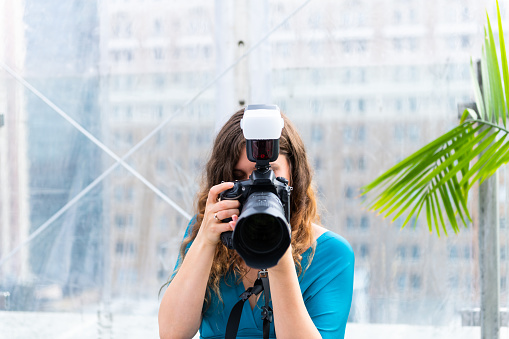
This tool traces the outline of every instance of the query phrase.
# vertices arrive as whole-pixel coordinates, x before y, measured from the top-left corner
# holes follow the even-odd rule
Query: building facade
[[[17,251],[16,246],[28,235],[29,229],[28,213],[29,209],[28,175],[27,142],[27,120],[23,95],[23,89],[8,71],[21,72],[25,56],[24,48],[25,38],[22,22],[23,8],[23,1],[18,2],[0,1],[0,51],[0,60],[2,64],[0,68],[0,260],[9,257],[0,267],[0,288],[6,290],[18,280],[27,279],[29,275],[28,252],[24,249]]]

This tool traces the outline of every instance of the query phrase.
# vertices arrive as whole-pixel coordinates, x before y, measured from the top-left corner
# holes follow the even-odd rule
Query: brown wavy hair
[[[303,270],[301,265],[302,255],[314,242],[312,224],[320,222],[317,210],[317,204],[312,182],[312,170],[308,160],[303,142],[292,122],[283,113],[284,125],[280,139],[280,154],[285,154],[289,162],[291,174],[289,181],[293,188],[290,199],[290,208],[292,236],[291,241],[294,261],[300,276]],[[184,258],[187,246],[194,240],[197,235],[203,220],[208,194],[211,187],[225,181],[234,181],[233,170],[240,158],[242,151],[245,146],[245,140],[240,125],[244,112],[243,108],[232,115],[216,136],[211,155],[206,165],[200,189],[197,195],[196,217],[189,236],[183,241],[180,251],[181,257]],[[236,251],[228,250],[220,241],[217,246],[207,285],[207,291],[204,303],[204,311],[209,305],[212,291],[222,300],[219,289],[220,280],[233,273],[239,280],[248,272],[242,265],[242,260]],[[314,245],[312,245],[312,255],[314,252]]]

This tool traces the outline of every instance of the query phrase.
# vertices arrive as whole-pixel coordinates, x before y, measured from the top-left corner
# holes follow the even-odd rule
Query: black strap
[[[273,320],[273,312],[269,304],[271,295],[270,294],[270,288],[268,276],[268,272],[265,270],[259,272],[258,276],[258,280],[261,280],[264,292],[265,305],[262,308],[263,330],[263,338],[268,339],[270,334],[270,324]]]
[[[273,320],[273,312],[269,305],[270,299],[270,289],[268,277],[268,272],[265,270],[261,270],[258,274],[258,278],[255,282],[253,287],[250,287],[240,295],[241,300],[236,303],[232,309],[229,316],[225,335],[225,339],[236,339],[236,337],[244,304],[253,294],[257,295],[263,291],[264,291],[265,304],[262,308],[263,330],[263,339],[268,339],[270,332],[270,324]]]

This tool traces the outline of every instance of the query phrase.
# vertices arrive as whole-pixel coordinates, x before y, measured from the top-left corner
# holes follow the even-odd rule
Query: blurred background
[[[214,0],[163,1],[159,0],[0,0],[0,338],[157,338],[158,291],[172,272],[187,223],[194,213],[193,201],[216,131],[232,113],[249,103],[275,103],[295,122],[304,140],[314,168],[323,225],[348,239],[356,255],[354,294],[346,338],[430,338],[479,337],[479,327],[465,326],[461,313],[479,308],[479,255],[475,223],[456,235],[451,229],[448,236],[429,232],[424,215],[412,226],[401,229],[401,221],[392,223],[366,210],[359,189],[390,167],[458,123],[458,106],[473,101],[470,61],[480,57],[487,11],[495,22],[496,2],[485,0]],[[500,227],[501,305],[508,306],[509,253],[507,169],[500,170]],[[501,3],[502,17],[506,18],[506,3]],[[474,197],[471,205],[476,216]]]

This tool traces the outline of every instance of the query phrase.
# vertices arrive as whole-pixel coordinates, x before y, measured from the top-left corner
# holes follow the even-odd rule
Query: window
[[[353,169],[352,158],[348,156],[345,156],[343,159],[343,168],[344,168],[346,172],[352,172]]]
[[[406,274],[402,273],[399,273],[396,280],[397,282],[397,287],[400,291],[404,291],[406,288],[407,281],[407,277]]]
[[[405,260],[406,258],[407,253],[406,252],[406,247],[402,245],[399,245],[396,249],[397,257],[402,260]]]
[[[115,16],[113,16],[111,20],[112,22],[111,26],[112,32],[112,37],[117,38],[130,38],[132,35],[132,24],[131,19],[126,16],[125,14],[120,13]]]
[[[350,186],[347,186],[345,190],[345,197],[349,200],[353,200],[355,196],[355,191],[354,187]]]
[[[363,259],[365,259],[369,257],[369,245],[367,244],[362,244],[361,243],[359,253],[360,251],[360,257]]]
[[[403,142],[405,137],[405,129],[403,125],[397,124],[394,127],[394,137],[395,141],[399,142]]]
[[[458,259],[458,249],[456,245],[451,245],[449,248],[449,258],[454,260],[457,259]]]
[[[473,259],[473,253],[470,245],[465,245],[464,248],[464,259],[468,260]]]
[[[126,254],[132,256],[130,255],[134,255],[136,252],[136,246],[131,242],[117,242],[116,245],[116,253],[120,255]]]
[[[355,218],[351,216],[347,216],[346,221],[346,223],[347,229],[352,230],[356,228],[355,222]]]
[[[163,33],[163,21],[160,19],[155,19],[153,23],[153,35],[157,37],[162,35]]]
[[[359,99],[358,102],[358,108],[359,112],[364,113],[366,109],[366,107],[365,100],[363,99]]]
[[[322,170],[322,158],[318,156],[317,155],[314,159],[314,168],[317,172],[318,171]]]
[[[320,27],[322,22],[322,14],[317,12],[311,14],[308,19],[308,24],[309,28],[314,29],[316,29]]]
[[[420,138],[420,129],[419,125],[416,125],[412,124],[408,126],[408,137],[410,141],[414,142],[418,142]]]
[[[410,278],[411,282],[411,286],[414,290],[418,290],[421,289],[422,281],[422,279],[420,275],[416,274],[412,274]]]
[[[369,227],[369,217],[367,216],[362,216],[360,220],[360,228],[363,230],[367,230]]]
[[[401,113],[403,110],[403,100],[401,99],[396,99],[395,102],[395,108],[396,112]]]
[[[343,139],[345,144],[349,144],[353,142],[354,137],[353,136],[353,131],[351,127],[349,126],[345,126],[343,129]]]
[[[462,49],[466,49],[470,48],[470,37],[467,35],[464,35],[460,36],[460,45]]]
[[[153,49],[153,53],[155,61],[156,60],[162,60],[164,58],[163,55],[163,49],[161,47],[157,47]]]
[[[115,218],[115,224],[117,228],[124,228],[126,225],[126,221],[125,216],[120,215],[116,215]]]
[[[343,82],[346,84],[350,84],[348,83],[352,82],[352,70],[349,68],[345,68],[347,69],[343,69]]]
[[[166,170],[166,161],[163,159],[158,159],[156,165],[156,170],[159,172],[165,172]]]
[[[310,103],[311,112],[315,115],[318,115],[322,113],[323,109],[323,104],[321,101],[317,100],[312,100]]]
[[[320,143],[323,139],[323,131],[322,126],[317,125],[313,125],[311,131],[311,138],[314,143]]]
[[[112,59],[117,63],[128,63],[132,61],[133,59],[133,51],[129,49],[122,49],[124,50],[120,50],[112,51],[111,54]]]
[[[360,156],[358,160],[358,168],[360,172],[364,172],[366,169],[366,157],[364,156]]]
[[[134,199],[134,188],[131,186],[127,186],[125,190],[125,200],[128,201],[133,201]]]
[[[413,245],[412,248],[412,259],[417,260],[419,259],[421,255],[420,251],[420,247],[417,245]]]
[[[357,129],[357,140],[362,143],[363,142],[366,140],[366,127],[363,125],[359,125]]]
[[[344,110],[346,113],[350,113],[352,111],[351,102],[350,100],[345,100],[344,106]]]
[[[409,106],[410,112],[411,112],[415,113],[417,110],[417,99],[414,97],[410,97],[409,100]]]
[[[118,242],[116,243],[115,252],[118,254],[122,254],[124,251],[124,244],[122,242]]]
[[[121,201],[123,200],[124,196],[124,191],[122,186],[117,186],[116,188],[115,186],[114,192],[115,200],[120,202]]]

